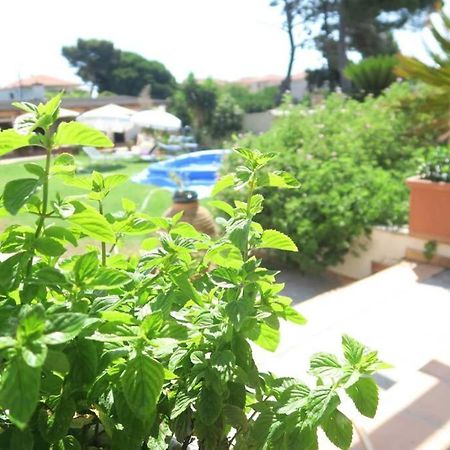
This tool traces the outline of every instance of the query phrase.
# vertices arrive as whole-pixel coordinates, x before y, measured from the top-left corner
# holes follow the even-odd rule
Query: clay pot
[[[409,231],[410,235],[425,239],[434,240],[445,243],[450,243],[450,183],[429,181],[415,177],[411,177],[405,181],[410,190]]]
[[[184,212],[181,220],[191,224],[199,231],[207,234],[211,236],[216,236],[217,231],[214,219],[209,210],[201,206],[198,201],[198,196],[196,192],[187,190],[185,191],[176,191],[173,197],[173,202],[171,206],[164,214],[165,217],[171,217],[183,210]]]

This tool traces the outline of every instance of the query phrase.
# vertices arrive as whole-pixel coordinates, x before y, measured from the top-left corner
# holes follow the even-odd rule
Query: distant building
[[[236,84],[248,87],[250,91],[257,92],[268,87],[279,86],[284,78],[283,76],[277,75],[266,75],[268,76],[254,77],[247,77],[236,80]],[[296,100],[301,100],[307,92],[307,82],[305,72],[292,75],[291,80],[291,95]]]
[[[47,75],[38,75],[22,79],[0,88],[0,101],[40,101],[45,99],[48,94],[56,93],[63,90],[67,93],[69,93],[80,86],[77,82],[63,80]]]

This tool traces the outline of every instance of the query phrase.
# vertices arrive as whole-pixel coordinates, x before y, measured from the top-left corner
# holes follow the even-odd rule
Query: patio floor
[[[358,414],[350,401],[344,401],[342,408],[368,436],[369,441],[365,449],[386,450],[449,450],[450,443],[450,271],[424,264],[404,262],[351,285],[329,291],[295,307],[309,319],[307,326],[299,327],[285,322],[282,326],[281,345],[275,355],[255,348],[256,361],[262,369],[271,371],[281,376],[294,376],[309,381],[307,373],[309,356],[318,351],[326,351],[340,354],[340,340],[343,333],[349,334],[373,349],[377,349],[382,359],[396,366],[376,377],[381,389],[379,410],[375,419],[365,419]],[[335,449],[322,435],[320,450]],[[355,432],[353,450],[364,450]]]

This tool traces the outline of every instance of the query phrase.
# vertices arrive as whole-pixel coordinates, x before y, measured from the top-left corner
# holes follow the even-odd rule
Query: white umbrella
[[[168,131],[178,131],[181,127],[182,123],[180,119],[173,115],[161,109],[154,109],[152,110],[145,110],[134,114],[132,121],[138,126],[145,128],[149,128],[157,130]]]
[[[13,124],[13,128],[17,131],[23,133],[27,133],[29,128],[33,123],[29,121],[33,117],[33,113],[25,113],[16,117]],[[76,118],[79,114],[78,112],[70,109],[60,108],[59,115],[59,119],[67,119]]]
[[[115,104],[108,104],[81,114],[77,117],[77,121],[93,127],[104,132],[119,133],[123,133],[129,130],[134,126],[131,120],[131,116],[135,114],[135,111]]]

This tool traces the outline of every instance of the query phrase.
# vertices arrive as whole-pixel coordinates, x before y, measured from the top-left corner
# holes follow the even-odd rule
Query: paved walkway
[[[306,326],[300,327],[287,323],[282,324],[282,344],[274,355],[259,349],[255,350],[257,363],[265,370],[270,370],[280,376],[294,376],[309,381],[306,373],[310,356],[317,351],[327,351],[340,354],[340,338],[343,333],[347,333],[379,352],[381,358],[394,365],[394,369],[384,371],[377,379],[381,389],[379,410],[375,419],[363,419],[355,410],[351,402],[344,402],[342,409],[368,434],[373,450],[449,450],[450,443],[450,272],[428,265],[403,262],[395,266],[351,285],[328,292],[303,303],[295,307],[310,320]],[[335,449],[322,435],[320,450]],[[355,435],[353,450],[364,450]]]

